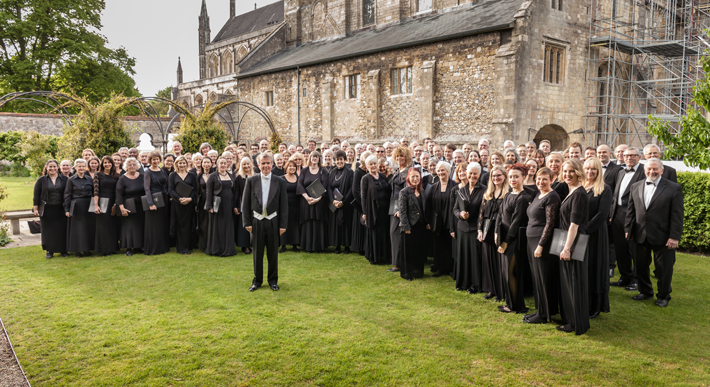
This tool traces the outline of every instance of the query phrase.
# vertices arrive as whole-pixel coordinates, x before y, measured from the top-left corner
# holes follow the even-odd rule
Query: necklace
[[[340,175],[339,177],[337,171],[342,171],[340,170],[336,170],[336,174],[335,181],[339,181],[342,177],[344,175],[344,171],[340,173]]]

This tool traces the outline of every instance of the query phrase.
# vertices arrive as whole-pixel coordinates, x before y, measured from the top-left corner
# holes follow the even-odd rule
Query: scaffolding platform
[[[590,47],[605,47],[617,50],[630,55],[641,54],[653,54],[669,58],[676,57],[681,57],[700,54],[698,51],[684,44],[683,41],[670,41],[658,43],[639,44],[635,44],[630,41],[619,39],[613,36],[599,36],[590,39]]]

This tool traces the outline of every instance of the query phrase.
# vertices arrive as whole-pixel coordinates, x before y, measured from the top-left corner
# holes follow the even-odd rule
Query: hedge
[[[679,246],[680,249],[686,250],[691,252],[710,253],[710,174],[698,172],[679,172],[677,175],[679,183],[683,190],[685,210],[683,232]]]

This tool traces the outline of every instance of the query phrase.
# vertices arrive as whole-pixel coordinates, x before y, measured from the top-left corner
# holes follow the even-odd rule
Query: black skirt
[[[608,273],[609,267],[609,243],[608,230],[606,224],[602,224],[600,228],[595,232],[589,235],[589,240],[587,257],[588,263],[588,278],[589,288],[588,292],[589,302],[589,316],[602,312],[608,313],[610,311],[609,296],[609,286],[610,286]]]
[[[96,214],[96,225],[95,246],[94,250],[96,254],[114,254],[118,252],[119,248],[120,226],[120,220],[115,216],[111,216],[111,209],[115,203],[111,200],[109,204],[107,212],[103,214]]]
[[[68,222],[62,205],[50,205],[46,204],[43,215],[40,219],[41,229],[42,230],[41,237],[42,246],[43,250],[53,253],[63,253],[67,252],[67,228]]]
[[[145,225],[145,216],[141,205],[136,206],[137,212],[135,213],[129,213],[128,216],[121,216],[121,239],[120,237],[121,248],[130,249],[142,249],[144,245],[144,239],[145,233],[144,229]]]
[[[300,246],[307,252],[323,252],[327,247],[327,241],[326,222],[314,219],[304,221],[301,225]]]
[[[527,259],[527,254],[525,250],[526,245],[520,246],[517,239],[508,245],[504,254],[498,254],[502,279],[503,296],[509,309],[515,312],[522,312],[527,310],[524,298],[525,293],[524,288],[523,270],[524,268],[523,262]]]
[[[583,261],[569,260],[570,261],[559,260],[560,276],[560,295],[562,307],[561,314],[563,324],[569,324],[574,330],[576,335],[584,334],[590,327],[588,293],[588,258]]]
[[[399,223],[400,225],[400,218],[393,215],[389,216],[390,220],[390,227],[389,229],[391,241],[391,253],[392,259],[391,263],[394,267],[398,267],[402,258],[401,241],[402,238]]]
[[[352,212],[350,208],[339,208],[334,212],[330,212],[328,226],[329,236],[328,241],[330,246],[339,247],[344,246],[351,247],[352,227],[353,225],[351,217],[352,217]]]
[[[288,206],[288,219],[287,228],[283,235],[281,235],[280,240],[280,245],[298,245],[300,242],[300,236],[299,213],[300,210],[298,202],[294,204]]]
[[[204,209],[205,202],[204,198],[203,194],[198,204],[197,220],[198,226],[198,249],[203,252],[205,252],[207,245],[209,222],[209,212]]]
[[[153,255],[164,254],[170,250],[169,231],[169,215],[168,210],[166,206],[145,212],[144,245],[144,255]]]
[[[176,252],[181,253],[187,253],[191,250],[195,226],[195,203],[192,201],[185,205],[180,204],[179,200],[172,202],[171,209],[171,223],[170,234],[176,243]]]
[[[88,212],[91,198],[82,198],[74,199],[75,202],[74,215],[67,220],[68,227],[67,240],[67,251],[70,252],[84,253],[94,250],[95,235],[96,227],[96,214]]]
[[[549,254],[549,245],[544,247],[541,258],[534,257],[534,252],[537,247],[541,237],[527,237],[527,244],[528,254],[531,270],[535,297],[536,315],[542,319],[549,322],[552,316],[558,314],[559,296],[559,270],[558,257]]]
[[[464,290],[472,289],[474,293],[480,291],[481,287],[481,264],[478,250],[477,231],[466,232],[456,229],[456,251],[457,253],[455,266],[456,268],[455,272],[456,288]]]
[[[433,251],[434,263],[439,273],[446,274],[451,274],[454,265],[454,261],[452,251],[453,240],[448,231],[442,231],[439,235],[433,234]]]
[[[481,255],[482,279],[482,291],[491,293],[498,299],[504,299],[504,293],[502,281],[502,267],[500,263],[499,253],[497,251],[497,247],[493,240],[493,230],[490,230],[488,237],[481,245],[482,257]]]
[[[391,243],[389,232],[389,220],[386,212],[378,214],[378,221],[373,228],[366,228],[365,256],[371,264],[390,264],[392,260],[391,254],[392,252],[390,243]]]
[[[223,188],[219,195],[221,199],[218,213],[208,213],[207,243],[205,253],[214,256],[232,256],[237,254],[234,237],[233,200],[233,192],[226,186],[229,182],[222,181]]]
[[[355,251],[364,256],[365,248],[365,241],[367,237],[367,228],[359,222],[362,217],[362,213],[353,208],[353,215],[351,220],[352,224],[351,228],[352,232],[351,241],[351,250]]]
[[[427,258],[427,236],[428,232],[423,222],[419,222],[411,227],[411,234],[402,233],[401,243],[402,259],[400,263],[400,276],[405,279],[422,278],[424,273],[424,268]]]

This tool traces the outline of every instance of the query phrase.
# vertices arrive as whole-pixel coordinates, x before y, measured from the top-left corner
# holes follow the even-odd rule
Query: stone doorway
[[[565,149],[569,143],[569,136],[564,128],[558,125],[550,124],[542,127],[536,134],[533,140],[537,145],[539,149],[540,142],[545,139],[551,142],[551,151],[561,151]]]

